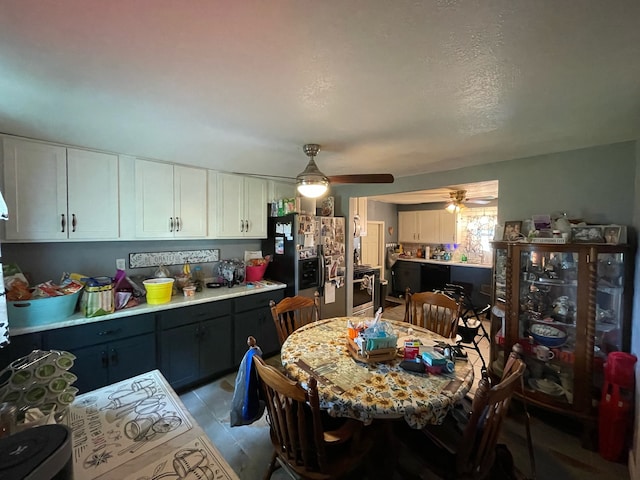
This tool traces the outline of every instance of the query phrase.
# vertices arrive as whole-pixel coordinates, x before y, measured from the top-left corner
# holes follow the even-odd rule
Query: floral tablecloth
[[[408,372],[399,367],[402,358],[380,363],[368,364],[356,361],[347,350],[347,316],[309,324],[297,330],[287,338],[281,349],[281,360],[289,377],[305,383],[311,375],[317,378],[321,408],[326,409],[331,416],[355,418],[367,423],[377,418],[404,418],[411,427],[419,429],[429,424],[440,424],[453,404],[461,400],[471,387],[474,376],[472,365],[466,361],[456,361],[454,373],[437,375]],[[429,331],[401,322],[384,320],[391,324],[398,337],[398,347],[404,346],[404,341],[409,338],[419,338],[425,346],[445,339]],[[352,317],[351,321],[355,323],[362,321],[364,317]]]

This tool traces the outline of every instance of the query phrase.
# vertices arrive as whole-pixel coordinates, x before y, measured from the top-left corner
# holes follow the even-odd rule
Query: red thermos
[[[611,461],[626,461],[626,457],[631,441],[633,421],[633,399],[635,383],[635,364],[637,360],[636,356],[623,352],[610,352],[604,367],[605,377],[599,409],[599,452],[602,457]]]

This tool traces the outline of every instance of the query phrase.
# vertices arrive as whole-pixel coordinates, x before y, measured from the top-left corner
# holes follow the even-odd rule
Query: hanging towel
[[[230,425],[231,427],[251,424],[260,419],[264,413],[265,405],[264,401],[260,399],[260,388],[258,376],[253,364],[253,355],[263,356],[260,348],[256,346],[248,349],[241,362],[236,378],[234,392],[232,399],[230,418]]]

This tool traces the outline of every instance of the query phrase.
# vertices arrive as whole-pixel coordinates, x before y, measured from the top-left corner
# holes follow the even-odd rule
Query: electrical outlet
[[[121,270],[125,270],[126,268],[126,266],[125,259],[120,258],[122,259],[116,259],[116,269]]]

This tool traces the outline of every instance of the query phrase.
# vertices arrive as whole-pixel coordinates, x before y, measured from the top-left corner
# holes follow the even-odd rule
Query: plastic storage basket
[[[64,320],[72,315],[75,311],[82,289],[72,294],[46,298],[40,298],[23,301],[8,301],[7,306],[8,318],[10,327],[24,327],[40,325],[52,323]]]
[[[173,278],[156,278],[143,281],[146,291],[147,304],[159,304],[168,303],[171,299],[174,280]]]
[[[266,269],[268,264],[257,266],[246,266],[246,282],[256,282],[262,280]]]

